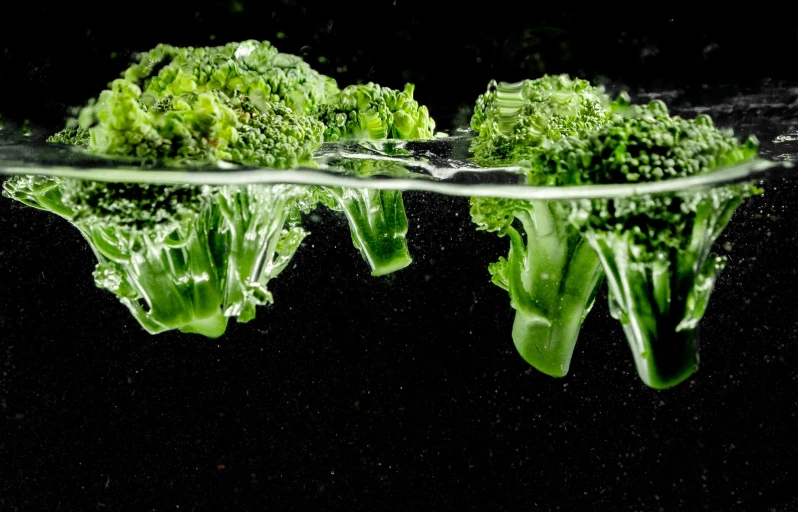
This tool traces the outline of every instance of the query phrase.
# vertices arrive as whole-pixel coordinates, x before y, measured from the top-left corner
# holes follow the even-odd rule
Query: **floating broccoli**
[[[244,323],[255,316],[255,307],[272,301],[265,284],[283,270],[306,234],[298,224],[300,212],[311,207],[313,195],[309,187],[263,185],[207,187],[88,182],[84,180],[22,177],[6,181],[3,194],[62,216],[77,226],[88,240],[99,260],[94,276],[97,285],[115,293],[147,331],[155,333],[173,329],[215,337],[223,334],[230,316]],[[250,165],[285,168],[312,163],[312,152],[322,144],[323,125],[310,116],[299,116],[281,103],[261,102],[257,107],[248,96],[212,90],[154,97],[143,93],[138,85],[119,78],[97,100],[81,111],[79,129],[69,128],[54,138],[54,142],[86,144],[89,151],[106,156],[132,158],[138,161],[160,161],[175,165],[211,164],[223,160]]]
[[[344,139],[428,139],[434,135],[435,123],[425,106],[420,106],[413,98],[414,88],[413,84],[406,84],[404,90],[398,91],[372,83],[362,85],[355,85],[344,88],[335,101],[321,106],[313,113],[325,126],[324,136],[326,141],[336,141]]]
[[[513,83],[491,81],[486,92],[478,97],[470,125],[479,135],[473,139],[472,148],[476,162],[484,166],[508,165],[533,157],[539,152],[546,141],[555,141],[565,136],[577,136],[601,126],[609,120],[613,105],[602,88],[591,86],[589,82],[581,79],[572,79],[566,75],[547,75],[537,79]],[[625,103],[625,97],[621,96],[621,103]]]
[[[345,87],[335,103],[323,105],[313,113],[325,126],[324,136],[326,141],[337,141],[347,139],[427,139],[434,135],[435,123],[424,106],[420,106],[413,98],[414,85],[408,83],[402,92],[371,83]],[[384,275],[408,266],[412,262],[405,237],[408,227],[401,190],[344,189],[333,187],[325,187],[320,190],[324,203],[334,210],[343,211],[348,220],[354,245],[361,253],[372,269],[372,275]],[[384,165],[374,161],[349,160],[343,168],[361,176],[395,174],[396,166]]]
[[[549,375],[561,377],[567,374],[581,325],[592,306],[603,274],[598,257],[575,228],[569,224],[567,205],[560,202],[473,197],[471,201],[471,215],[478,228],[510,237],[509,256],[489,266],[493,283],[509,292],[512,307],[516,310],[512,333],[515,346],[524,359],[539,370]],[[488,92],[478,98],[471,124],[478,133],[472,144],[476,162],[485,165],[505,165],[517,163],[545,151],[552,142],[564,136],[582,134],[608,121],[610,117],[609,102],[601,90],[590,86],[588,82],[559,75],[511,84],[491,82]],[[529,172],[526,182],[541,185],[551,179]]]
[[[611,314],[623,324],[641,379],[652,388],[665,388],[678,384],[694,372],[697,366],[696,327],[703,315],[718,272],[724,267],[725,259],[709,254],[712,246],[744,198],[760,192],[755,186],[743,183],[706,190],[681,192],[667,195],[576,201],[570,215],[571,222],[583,232],[586,239],[599,255],[609,283]],[[609,124],[580,138],[564,138],[549,151],[540,154],[532,163],[533,173],[566,184],[636,183],[696,175],[750,160],[757,154],[757,141],[752,138],[741,144],[727,131],[717,130],[708,116],[702,115],[692,120],[669,116],[664,102],[654,101],[645,106],[635,106]]]

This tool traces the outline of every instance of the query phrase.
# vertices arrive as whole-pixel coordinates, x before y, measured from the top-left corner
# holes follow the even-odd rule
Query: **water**
[[[240,169],[170,175],[120,166],[113,169],[115,179],[170,178],[161,182],[284,182],[380,189],[402,188],[408,223],[406,238],[412,264],[377,278],[354,245],[345,215],[321,207],[306,215],[302,225],[309,232],[286,269],[267,284],[275,304],[260,306],[249,323],[230,323],[224,336],[214,340],[173,331],[150,336],[109,291],[97,288],[91,276],[96,259],[82,235],[64,219],[2,199],[0,213],[4,242],[0,248],[0,321],[3,337],[0,407],[7,422],[4,432],[22,471],[58,492],[83,485],[86,500],[104,497],[118,486],[133,494],[145,481],[185,475],[215,490],[234,485],[256,502],[265,482],[307,494],[290,502],[311,504],[325,496],[335,502],[363,481],[374,492],[412,506],[402,495],[414,488],[431,508],[470,508],[457,494],[425,494],[425,481],[450,475],[482,474],[483,490],[507,506],[586,508],[598,497],[644,511],[657,502],[675,509],[713,497],[728,508],[741,496],[748,508],[788,505],[793,467],[786,462],[796,415],[796,386],[795,255],[798,212],[791,168],[742,167],[713,177],[714,183],[686,180],[677,186],[703,188],[742,179],[763,179],[764,195],[747,200],[713,248],[730,259],[718,280],[700,330],[699,372],[667,392],[653,391],[640,381],[622,329],[612,316],[604,287],[580,334],[568,376],[558,380],[534,370],[518,355],[511,338],[514,313],[506,292],[491,284],[487,265],[508,252],[508,240],[476,229],[470,219],[468,197],[479,195],[544,199],[674,191],[631,186],[568,191],[519,187],[516,172],[475,170],[467,161],[467,134],[454,132],[448,138],[398,149],[347,145],[325,147],[318,160],[332,167],[344,157],[396,161],[416,177],[363,180],[331,169],[275,172]],[[685,117],[708,112],[718,124],[760,137],[762,158],[781,163],[797,158],[794,90],[774,88],[756,94],[664,91],[639,95],[640,100],[658,95]],[[106,173],[110,163],[62,149],[36,147],[36,134],[22,135],[7,123],[0,158],[4,172]],[[58,459],[59,474],[36,468],[37,460]],[[629,504],[623,497],[632,487],[652,500]],[[271,461],[251,454],[261,448],[274,454]]]

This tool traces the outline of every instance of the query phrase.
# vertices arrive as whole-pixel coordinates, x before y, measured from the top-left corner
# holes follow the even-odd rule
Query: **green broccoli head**
[[[108,156],[123,156],[149,160],[162,160],[173,165],[192,165],[224,160],[245,164],[279,168],[290,168],[312,160],[312,151],[321,145],[323,126],[313,118],[295,115],[291,109],[278,103],[263,103],[257,108],[247,96],[229,98],[218,91],[184,93],[179,96],[165,96],[157,100],[142,94],[141,89],[135,84],[120,79],[112,82],[112,88],[103,92],[97,102],[84,108],[80,115],[81,126],[90,132],[89,151]]]
[[[697,369],[695,330],[704,313],[718,272],[724,267],[725,259],[710,255],[711,247],[745,197],[761,192],[749,182],[704,190],[686,191],[665,195],[574,201],[569,218],[599,255],[609,283],[611,314],[621,321],[632,349],[640,376],[652,388],[665,388],[678,384]],[[606,125],[580,139],[564,139],[531,161],[530,181],[537,183],[576,184],[636,183],[696,175],[750,160],[758,153],[756,140],[751,138],[740,144],[729,131],[718,130],[706,115],[690,120],[669,116],[663,102],[656,101],[644,106],[635,106]]]
[[[250,97],[255,106],[264,103],[283,103],[298,114],[307,114],[320,104],[332,101],[338,92],[336,81],[315,71],[298,56],[281,53],[267,41],[248,40],[217,47],[185,48],[162,45],[140,55],[139,62],[125,71],[123,75],[128,82],[140,84],[146,95],[152,95],[158,98],[165,96],[179,96],[185,93],[195,93],[217,89],[228,96],[244,95]]]
[[[489,197],[473,197],[470,202],[471,206],[470,212],[472,220],[478,227],[478,229],[492,232],[496,232],[501,236],[505,235],[507,231],[512,225],[515,219],[515,214],[522,213],[531,210],[531,202],[526,200]]]
[[[174,164],[187,164],[228,158],[227,148],[237,135],[238,115],[221,95],[212,92],[184,94],[178,97],[170,96],[157,101],[152,98],[142,98],[141,89],[136,85],[118,78],[111,85],[111,89],[102,92],[97,102],[85,107],[80,114],[80,126],[90,131],[89,151],[106,156],[120,156],[151,160],[168,160]]]
[[[372,83],[363,85],[353,85],[343,89],[335,102],[318,107],[313,115],[325,125],[324,137],[326,141],[335,141],[345,139],[425,139],[434,136],[435,123],[425,106],[421,106],[413,99],[414,85],[406,84],[404,90],[398,91]]]
[[[529,181],[533,184],[577,185],[586,184],[611,184],[649,182],[696,175],[749,160],[757,155],[758,143],[754,137],[740,144],[729,131],[718,130],[708,116],[702,115],[692,120],[669,116],[667,109],[662,101],[653,101],[647,105],[630,107],[625,114],[616,116],[613,122],[581,138],[565,138],[549,151],[541,154],[530,163]],[[718,205],[739,195],[746,196],[757,192],[756,188],[748,184],[741,184],[704,193],[687,193],[668,196],[650,196],[625,199],[599,199],[576,202],[570,219],[583,230],[628,232],[640,246],[649,249],[639,252],[639,259],[653,258],[660,251],[672,249],[686,249],[688,241],[684,235],[695,221],[696,208],[711,195]]]
[[[244,98],[236,106],[239,119],[235,141],[229,146],[229,159],[235,162],[281,169],[292,168],[312,162],[313,153],[323,142],[323,134],[324,126],[314,118],[307,116],[297,116],[287,107],[278,103],[265,103],[258,108]]]
[[[547,75],[540,78],[511,84],[491,82],[486,93],[478,97],[470,125],[478,134],[471,145],[475,160],[482,165],[508,165],[536,156],[546,143],[568,136],[577,136],[590,131],[608,122],[611,114],[611,103],[601,87],[594,87],[584,80],[571,78],[566,75]]]

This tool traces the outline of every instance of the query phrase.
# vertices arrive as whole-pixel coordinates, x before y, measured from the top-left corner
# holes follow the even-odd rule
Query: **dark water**
[[[714,249],[730,258],[718,282],[700,331],[700,370],[687,382],[666,392],[649,389],[638,379],[621,327],[610,317],[605,290],[585,323],[568,377],[555,380],[532,369],[518,356],[509,337],[513,314],[507,294],[490,283],[486,265],[507,251],[506,240],[475,230],[468,214],[468,199],[422,192],[405,192],[412,266],[376,279],[352,246],[344,218],[320,208],[304,222],[310,234],[285,272],[269,284],[276,301],[248,324],[232,324],[225,336],[215,341],[179,333],[147,335],[115,298],[92,283],[93,255],[77,231],[61,218],[0,200],[0,418],[0,510],[331,510],[704,510],[787,511],[796,509],[798,378],[795,253],[798,246],[796,178],[781,174],[764,182],[765,194],[743,204]],[[729,87],[637,93],[637,100],[660,97],[682,116],[710,113],[718,125],[760,137],[763,156],[777,161],[798,158],[796,91],[786,84],[772,84],[750,91]]]

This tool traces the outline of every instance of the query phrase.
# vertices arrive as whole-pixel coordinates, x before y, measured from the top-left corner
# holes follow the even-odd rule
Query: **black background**
[[[506,241],[474,230],[467,214],[467,199],[406,193],[413,265],[391,276],[373,279],[351,244],[343,219],[322,210],[306,220],[311,234],[287,271],[269,285],[277,301],[249,324],[232,326],[219,341],[178,334],[146,335],[113,296],[91,284],[92,254],[73,227],[55,217],[0,200],[0,510],[702,510],[789,511],[798,509],[797,382],[795,259],[798,206],[794,180],[773,179],[764,195],[745,204],[716,248],[731,257],[702,324],[701,370],[676,389],[655,392],[639,382],[620,327],[608,315],[605,292],[586,321],[569,377],[553,380],[530,369],[517,355],[508,336],[513,314],[506,294],[489,283],[485,266],[506,251]],[[685,10],[631,15],[616,5],[571,12],[524,11],[507,3],[484,4],[472,12],[460,5],[413,2],[269,3],[241,0],[234,2],[120,4],[18,4],[16,14],[4,13],[0,42],[0,114],[56,127],[72,105],[80,105],[125,67],[131,53],[159,43],[206,45],[251,38],[272,40],[282,51],[297,53],[343,85],[370,80],[398,88],[408,79],[444,129],[465,123],[472,103],[490,78],[516,80],[548,72],[567,72],[640,91],[679,88],[677,108],[777,82],[782,89],[798,84],[797,24],[773,13],[730,12],[699,15]],[[769,116],[789,124],[797,112],[762,109],[724,120],[727,124],[766,126]],[[766,150],[775,133],[758,133]]]

